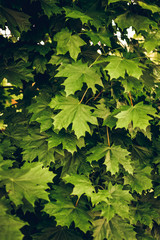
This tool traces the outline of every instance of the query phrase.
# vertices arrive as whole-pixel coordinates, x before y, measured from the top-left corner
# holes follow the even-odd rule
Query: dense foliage
[[[0,28],[4,30],[8,27],[11,32],[10,37],[4,34],[0,35],[0,173],[0,240],[83,240],[105,240],[156,240],[160,239],[160,121],[159,113],[160,83],[159,47],[160,37],[160,0],[24,0],[0,0]],[[129,29],[136,32],[133,37],[128,33]]]

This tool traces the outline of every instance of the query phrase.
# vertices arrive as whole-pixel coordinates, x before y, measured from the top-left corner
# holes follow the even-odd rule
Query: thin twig
[[[131,93],[129,91],[129,96],[131,104],[132,107],[133,105],[133,103]]]
[[[110,142],[109,133],[108,126],[106,126],[107,134],[108,145],[110,148]]]
[[[102,55],[98,55],[98,56],[92,64],[90,64],[89,68],[91,68],[95,63],[101,56]]]
[[[82,97],[79,103],[80,104],[81,104],[88,90],[88,88],[87,88]]]
[[[94,101],[100,96],[103,91],[103,89],[98,93],[97,97],[96,95],[94,99],[93,98]]]
[[[79,197],[76,202],[75,207],[77,207],[79,201]]]

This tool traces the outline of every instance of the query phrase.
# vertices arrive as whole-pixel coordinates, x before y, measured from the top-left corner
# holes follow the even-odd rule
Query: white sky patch
[[[6,27],[5,31],[4,29],[3,31],[0,27],[0,35],[3,35],[5,38],[9,38],[11,36],[11,32],[7,26]]]

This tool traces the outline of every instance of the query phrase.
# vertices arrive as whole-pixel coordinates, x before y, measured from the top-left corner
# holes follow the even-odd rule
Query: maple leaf
[[[22,84],[21,80],[24,80],[28,82],[31,81],[33,81],[33,75],[30,69],[26,68],[28,67],[28,64],[27,64],[21,60],[17,64],[16,62],[7,66],[2,67],[0,76],[3,80],[3,78],[7,78],[8,82],[10,82],[12,84],[16,84],[17,86],[21,86]]]
[[[149,120],[150,120],[153,118],[147,114],[149,114],[153,116],[158,116],[155,114],[157,110],[150,105],[144,105],[143,102],[139,102],[139,103],[133,106],[129,106],[125,108],[125,110],[115,115],[115,116],[118,120],[116,123],[116,128],[124,128],[128,129],[128,125],[131,123],[133,124],[133,128],[135,128],[137,127],[145,131],[146,131],[147,126],[149,126],[150,125]]]
[[[82,231],[86,232],[90,229],[91,225],[91,224],[88,222],[92,220],[91,216],[88,214],[88,210],[85,205],[85,204],[80,201],[79,200],[78,206],[75,207],[70,199],[64,198],[62,195],[60,199],[59,200],[59,196],[56,202],[50,202],[45,205],[44,211],[50,215],[55,217],[57,224],[58,225],[70,227],[71,223],[74,221],[76,227],[80,228]],[[82,219],[83,219],[83,221],[79,220]]]
[[[12,216],[8,214],[2,215],[0,213],[0,229],[1,227],[0,235],[0,239],[3,240],[9,239],[16,240],[22,240],[24,235],[22,233],[20,230],[25,224],[23,221],[16,217]]]
[[[155,32],[151,32],[145,39],[143,47],[144,45],[144,48],[148,51],[146,52],[150,52],[152,51],[157,47],[158,47],[160,39],[160,32],[158,31],[153,31]]]
[[[111,79],[116,78],[122,77],[124,78],[125,76],[126,71],[127,73],[127,74],[136,78],[140,78],[140,77],[142,74],[142,68],[138,67],[143,65],[137,60],[135,59],[127,59],[117,56],[108,56],[106,60],[105,61],[110,63],[103,69],[107,70],[109,75],[110,75]]]
[[[27,109],[28,109],[29,113],[32,113],[32,118],[31,116],[30,122],[36,121],[40,123],[41,124],[40,126],[41,132],[45,131],[50,128],[51,128],[53,124],[51,123],[53,122],[52,119],[53,114],[51,110],[48,106],[50,99],[47,95],[48,94],[40,94],[39,96],[35,98],[36,102],[31,104]]]
[[[73,195],[77,195],[79,199],[82,196],[80,195],[87,194],[85,195],[90,196],[91,193],[95,191],[94,187],[93,187],[91,182],[88,177],[87,177],[83,175],[75,174],[70,174],[72,175],[67,175],[62,178],[68,183],[70,183],[74,185],[74,187],[72,193]]]
[[[77,146],[81,148],[82,147],[84,146],[84,139],[82,138],[77,139],[76,136],[73,135],[68,133],[63,132],[59,132],[59,134],[57,134],[53,132],[51,132],[53,133],[49,135],[51,136],[47,139],[48,143],[48,149],[50,149],[57,146],[61,144],[63,145],[63,149],[65,149],[72,153],[73,154],[76,150],[77,152]]]
[[[139,166],[137,166],[134,171],[133,175],[124,176],[124,184],[129,184],[131,186],[132,190],[132,191],[136,191],[136,192],[140,193],[144,190],[147,190],[152,188],[152,181],[150,176],[151,174],[151,167],[148,166],[143,168]]]
[[[8,214],[11,210],[11,208],[9,204],[9,200],[4,198],[1,198],[0,201],[0,230],[1,228],[0,235],[0,239],[3,240],[9,239],[16,240],[22,240],[23,236],[22,232],[20,230],[26,223],[18,218],[12,215]]]
[[[90,38],[94,45],[98,44],[99,40],[101,43],[101,44],[105,44],[110,47],[111,47],[111,42],[110,38],[111,34],[105,30],[105,31],[98,32],[98,33],[90,31],[87,32],[87,34]]]
[[[136,240],[136,236],[135,238],[136,233],[133,229],[133,226],[129,224],[124,220],[117,216],[116,215],[113,219],[108,222],[105,218],[103,218],[96,220],[93,222],[94,226],[94,230],[93,237],[94,235],[94,240],[101,240],[106,238],[108,240],[113,240],[117,239],[122,240]]]
[[[97,161],[104,157],[105,157],[105,159],[104,163],[107,167],[107,170],[114,174],[119,171],[119,164],[123,165],[124,169],[130,173],[132,174],[133,170],[130,160],[130,154],[127,150],[122,148],[119,146],[112,145],[111,147],[108,147],[104,144],[100,144],[95,147],[91,149],[88,153],[88,154],[92,154],[87,157],[87,161],[91,162],[93,161]]]
[[[107,118],[111,113],[110,114],[110,109],[106,107],[105,102],[104,98],[103,100],[102,98],[98,103],[100,104],[96,105],[96,109],[94,111],[93,116],[94,116],[104,119],[104,122]]]
[[[73,156],[69,154],[65,155],[65,157],[63,158],[61,158],[61,166],[63,166],[61,174],[61,177],[66,176],[66,174],[77,174],[77,171],[80,174],[82,174],[88,177],[92,170],[92,169],[89,164],[85,161],[85,157],[84,155],[79,153],[78,155],[77,153],[73,155]]]
[[[33,64],[33,68],[35,68],[37,73],[42,73],[43,74],[47,68],[46,69],[46,65],[48,62],[46,58],[40,55],[41,56],[36,56],[34,59]]]
[[[82,24],[89,23],[87,22],[92,20],[92,18],[88,16],[81,11],[79,9],[79,11],[75,9],[74,8],[74,12],[72,8],[64,7],[63,9],[65,10],[66,18],[69,19],[67,18],[80,19],[82,23]]]
[[[62,10],[56,5],[57,1],[58,0],[40,0],[42,8],[44,12],[48,17],[49,18],[54,14],[62,13],[61,12]]]
[[[144,3],[145,2],[138,1],[138,3],[142,8],[152,11],[152,13],[160,12],[160,7],[159,7],[155,5],[148,4]]]
[[[92,193],[91,196],[92,203],[96,203],[96,205],[93,211],[100,211],[102,216],[104,217],[109,221],[117,214],[123,218],[130,218],[129,211],[129,205],[128,205],[132,199],[132,197],[128,190],[123,190],[123,186],[121,185],[116,185],[118,184],[112,185],[110,182],[108,185],[108,189],[106,190],[99,190],[98,193]]]
[[[83,85],[83,83],[86,83],[88,87],[92,89],[93,93],[96,93],[96,89],[95,85],[103,86],[100,76],[97,74],[93,68],[89,68],[87,64],[85,64],[80,61],[77,62],[72,64],[68,64],[63,68],[60,67],[58,70],[60,71],[54,76],[57,77],[67,77],[63,84],[65,87],[65,91],[67,95],[73,94],[77,91],[82,89]]]
[[[153,205],[147,202],[138,202],[134,208],[133,209],[133,216],[134,214],[133,222],[134,220],[133,224],[136,224],[138,221],[145,225],[149,226],[151,229],[153,225],[153,219],[157,219],[159,215],[157,211],[156,210]]]
[[[115,20],[115,21],[121,29],[129,28],[131,26],[138,32],[142,30],[146,31],[150,30],[150,26],[154,27],[152,28],[157,28],[157,23],[153,21],[146,17],[138,15],[139,14],[132,14],[128,12],[127,12],[123,14],[118,16]]]
[[[51,162],[55,162],[55,158],[54,156],[55,152],[57,152],[62,155],[63,155],[63,150],[61,150],[57,148],[53,148],[48,150],[47,137],[48,137],[45,133],[41,134],[40,135],[39,129],[32,129],[31,132],[29,132],[27,136],[25,136],[21,144],[21,147],[22,145],[24,151],[22,152],[23,156],[23,160],[30,162],[32,162],[37,156],[38,158],[38,160],[43,163],[44,166],[48,166],[50,163]]]
[[[128,3],[128,0],[108,0],[108,5],[112,3],[113,3],[121,1],[122,2],[123,1],[127,1]]]
[[[63,227],[59,226],[55,227],[54,223],[53,225],[49,224],[52,226],[43,227],[41,232],[37,233],[33,235],[32,236],[34,240],[42,240],[46,239],[57,240],[84,240],[79,236],[78,232],[67,228],[68,227]]]
[[[71,31],[70,33],[69,31],[66,27],[65,29],[63,29],[54,36],[54,41],[57,41],[57,45],[56,49],[57,51],[57,55],[60,54],[65,54],[69,51],[71,57],[75,60],[77,59],[78,55],[81,51],[80,47],[86,44],[78,35],[74,34],[73,36]]]
[[[61,95],[56,95],[56,97],[52,99],[49,105],[50,107],[56,109],[54,110],[61,109],[61,112],[57,114],[57,115],[53,117],[54,121],[53,124],[55,129],[61,130],[63,128],[67,129],[70,124],[72,124],[72,130],[74,130],[77,137],[80,138],[81,136],[85,136],[86,131],[90,133],[90,129],[87,122],[97,125],[97,121],[96,117],[92,116],[91,111],[93,108],[83,104],[80,104],[78,100],[70,96],[69,97],[59,96]]]
[[[49,172],[47,168],[42,168],[42,164],[38,163],[25,163],[21,169],[11,169],[3,171],[3,173],[1,170],[1,186],[5,185],[6,186],[6,190],[8,193],[10,200],[14,202],[16,206],[22,204],[23,204],[23,198],[24,198],[30,203],[31,203],[33,206],[36,199],[41,198],[47,200],[48,200],[48,193],[45,191],[48,187],[47,183],[52,181],[52,180],[55,175],[51,172]]]
[[[24,31],[28,31],[30,27],[31,23],[29,21],[30,16],[24,13],[25,12],[20,12],[7,8],[0,6],[0,13],[1,17],[5,19],[4,22],[7,21],[8,26],[12,33],[15,37],[20,37],[20,33]]]

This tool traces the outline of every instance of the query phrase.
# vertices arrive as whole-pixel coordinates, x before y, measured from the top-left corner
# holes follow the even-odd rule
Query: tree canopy
[[[160,240],[160,232],[160,113],[160,0],[27,0],[0,0],[0,163],[0,240],[73,240]],[[5,33],[10,30],[10,34]]]

